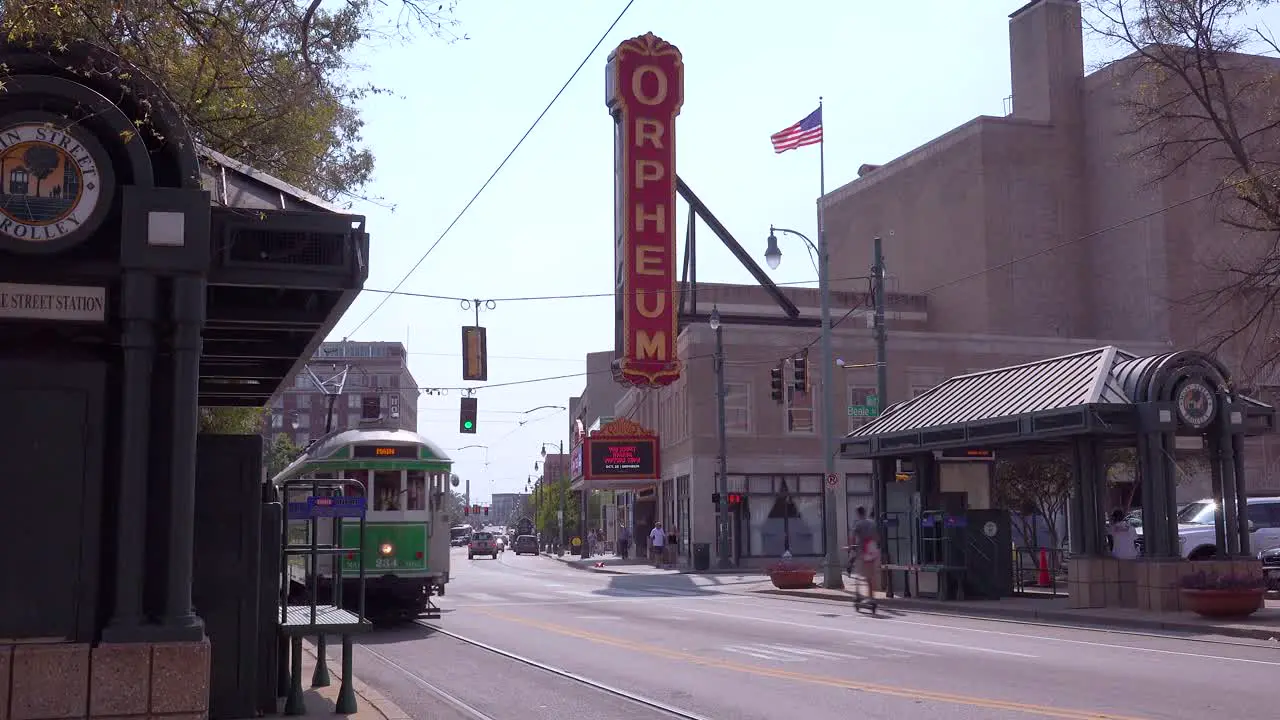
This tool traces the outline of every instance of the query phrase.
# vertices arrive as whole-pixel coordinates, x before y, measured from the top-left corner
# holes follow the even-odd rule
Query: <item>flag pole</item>
[[[823,586],[829,589],[843,588],[839,518],[841,505],[846,505],[845,484],[836,472],[835,456],[839,449],[835,420],[833,392],[844,381],[836,382],[836,368],[834,360],[831,315],[831,299],[829,283],[829,264],[822,198],[825,194],[825,164],[824,151],[826,128],[822,113],[822,97],[819,101],[819,115],[822,126],[822,135],[819,142],[820,168],[820,195],[818,201],[818,231],[819,287],[821,310],[821,366],[820,374],[822,394],[821,451],[823,455],[824,484],[826,495],[824,518],[826,551],[824,561]]]

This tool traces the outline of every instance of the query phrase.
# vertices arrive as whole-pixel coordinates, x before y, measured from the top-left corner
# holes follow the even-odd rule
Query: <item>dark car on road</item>
[[[525,553],[537,555],[539,551],[536,538],[532,535],[521,535],[516,537],[515,541],[513,545],[513,550],[516,555],[526,554]]]

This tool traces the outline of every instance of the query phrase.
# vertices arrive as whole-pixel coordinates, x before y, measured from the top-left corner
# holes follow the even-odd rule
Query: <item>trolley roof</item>
[[[334,432],[320,438],[306,451],[271,480],[277,484],[318,471],[331,472],[347,469],[354,470],[398,470],[403,469],[448,470],[453,460],[437,445],[429,439],[415,432],[401,429],[349,429]],[[356,458],[352,449],[358,446],[395,447],[417,447],[417,458]]]

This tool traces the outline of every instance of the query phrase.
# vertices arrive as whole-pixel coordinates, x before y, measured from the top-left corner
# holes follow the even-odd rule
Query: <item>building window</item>
[[[360,409],[360,396],[358,395],[352,394],[347,396],[348,400],[347,407],[350,409]]]
[[[794,433],[814,433],[814,413],[813,392],[816,388],[817,380],[812,377],[812,368],[810,368],[810,384],[805,390],[796,390],[792,375],[784,371],[785,394],[787,415],[787,432]]]
[[[271,419],[271,428],[276,429],[281,429],[283,426],[283,415],[279,413],[273,413]]]
[[[745,476],[747,492],[739,512],[739,549],[744,556],[763,557],[779,557],[788,550],[795,556],[820,556],[825,553],[824,522],[824,497],[821,474],[800,476],[796,475],[781,476],[757,475]],[[743,483],[738,478],[730,477],[730,487],[741,487]]]
[[[875,415],[868,415],[864,409],[872,406],[868,399],[877,397],[877,390],[873,387],[851,387],[849,391],[849,410],[847,408],[850,433],[875,419]],[[877,404],[875,412],[879,409]]]
[[[297,425],[297,429],[309,429],[311,425],[311,416],[308,414],[298,414],[295,418]]]
[[[725,404],[726,432],[742,434],[749,434],[751,430],[750,417],[750,383],[725,383]]]
[[[310,394],[299,394],[295,396],[295,405],[297,409],[310,409],[312,405],[312,398]]]
[[[305,375],[298,375],[295,379],[295,388],[300,389],[307,389],[311,386],[310,379]]]
[[[846,473],[847,513],[850,538],[850,544],[852,544],[852,529],[857,517],[856,513],[857,507],[863,507],[868,511],[868,516],[874,518],[874,503],[872,475],[868,473]]]

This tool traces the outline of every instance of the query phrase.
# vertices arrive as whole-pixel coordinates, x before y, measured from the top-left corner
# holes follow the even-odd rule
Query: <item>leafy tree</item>
[[[1084,20],[1093,33],[1131,55],[1117,64],[1118,81],[1128,81],[1135,91],[1122,101],[1132,119],[1133,158],[1152,171],[1153,185],[1175,178],[1184,170],[1209,168],[1220,176],[1212,201],[1219,220],[1241,232],[1233,247],[1207,248],[1196,256],[1218,276],[1208,287],[1176,300],[1198,306],[1204,316],[1218,320],[1211,342],[1212,350],[1225,349],[1243,362],[1242,373],[1256,373],[1274,369],[1280,359],[1280,343],[1276,342],[1280,309],[1280,161],[1275,149],[1280,124],[1280,80],[1272,58],[1260,59],[1244,54],[1255,47],[1269,56],[1280,52],[1280,47],[1269,33],[1246,25],[1249,13],[1272,4],[1274,0],[1084,0]]]
[[[221,407],[217,408],[201,407],[199,418],[199,432],[211,434],[247,435],[260,433],[263,429],[267,409],[258,407]]]
[[[301,455],[304,449],[296,444],[289,435],[282,433],[276,435],[267,449],[266,456],[267,478],[273,478],[287,466]]]
[[[357,105],[364,97],[389,91],[377,86],[352,84],[349,78],[358,69],[351,58],[356,49],[398,38],[406,40],[419,31],[448,40],[459,39],[451,32],[454,1],[399,0],[400,17],[386,19],[383,2],[372,0],[333,0],[331,8],[320,0],[14,0],[0,5],[0,34],[11,43],[43,47],[54,57],[72,42],[87,42],[115,52],[154,80],[185,119],[196,141],[325,198],[356,197],[370,179],[375,159],[360,137],[363,125]]]

